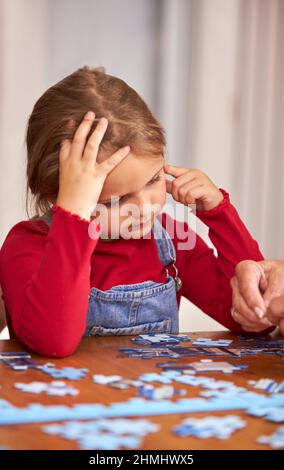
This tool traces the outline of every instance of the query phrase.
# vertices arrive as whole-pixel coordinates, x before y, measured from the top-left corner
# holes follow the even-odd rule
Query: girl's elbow
[[[60,340],[62,341],[54,341],[47,344],[43,347],[39,348],[41,349],[40,351],[38,347],[39,354],[51,358],[59,358],[57,359],[69,357],[75,353],[78,347],[80,341],[73,342],[69,340],[64,341],[64,339]]]
[[[67,338],[54,339],[48,338],[34,338],[30,339],[24,338],[19,337],[20,341],[24,344],[35,353],[45,357],[58,359],[63,358],[70,356],[74,354],[80,342],[80,338],[75,341],[71,341]]]

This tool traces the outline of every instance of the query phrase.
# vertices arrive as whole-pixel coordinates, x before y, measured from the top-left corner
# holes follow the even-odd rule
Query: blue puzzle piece
[[[78,390],[71,386],[68,386],[65,382],[61,381],[53,381],[49,383],[43,382],[19,383],[14,384],[15,388],[24,392],[38,394],[43,392],[51,396],[63,396],[67,395],[76,396],[79,394],[79,390]]]
[[[83,378],[84,378],[89,371],[89,369],[84,368],[78,369],[71,367],[65,367],[61,369],[57,369],[48,365],[44,365],[39,369],[46,373],[52,377],[56,379],[60,379],[79,380]]]
[[[284,422],[284,400],[282,397],[282,402],[280,405],[274,406],[266,406],[268,407],[263,406],[253,405],[247,410],[248,414],[255,416],[264,418],[270,421],[280,423]],[[280,394],[283,396],[284,398],[284,394]]]
[[[131,358],[135,358],[150,359],[156,357],[168,357],[173,359],[185,357],[208,356],[226,356],[235,358],[239,358],[245,355],[265,354],[284,355],[284,351],[278,348],[268,349],[250,346],[241,347],[237,346],[233,347],[215,346],[212,344],[206,344],[202,343],[198,346],[188,346],[186,347],[178,345],[173,345],[169,344],[164,346],[162,343],[152,343],[148,348],[146,344],[145,347],[133,348],[129,347],[125,348],[120,348],[119,351]],[[136,343],[140,343],[140,341],[136,341]]]
[[[238,391],[229,395],[227,390],[223,391],[219,391],[217,396],[210,399],[200,398],[187,398],[179,399],[173,402],[168,400],[150,401],[140,398],[132,398],[125,402],[117,402],[107,406],[98,403],[78,404],[70,407],[64,406],[46,406],[39,404],[30,404],[26,407],[22,408],[17,407],[4,400],[0,400],[0,425],[27,423],[60,421],[70,420],[124,417],[177,414],[199,412],[225,411],[228,410],[243,410],[249,412],[254,408],[271,409],[277,408],[282,409],[284,406],[284,394],[275,394],[271,396],[265,396],[259,393],[251,392],[242,392]],[[213,389],[212,393],[216,393],[217,391]]]
[[[257,440],[257,442],[261,444],[265,444],[270,445],[271,448],[281,450],[279,449],[284,449],[284,426],[282,426],[277,428],[276,432],[269,436],[264,436],[266,435],[260,436]]]
[[[149,384],[145,384],[137,388],[138,397],[139,396],[152,400],[157,400],[174,398],[172,397],[177,396],[185,395],[186,391],[185,390],[175,389],[173,386],[169,385],[164,385],[160,387],[154,387],[153,385]]]
[[[158,346],[160,347],[150,348],[120,348],[119,351],[130,358],[137,358],[150,359],[156,357],[162,357],[179,358],[180,354],[174,351],[173,351],[168,347],[162,347]]]
[[[266,347],[284,347],[284,340],[280,339],[281,340],[272,339],[269,337],[254,337],[238,336],[238,339],[242,342],[252,342],[256,344],[257,346]]]
[[[147,420],[142,420],[116,419],[112,420],[108,419],[101,419],[96,421],[82,422],[76,421],[59,425],[51,425],[43,427],[44,432],[53,435],[57,435],[70,440],[76,440],[81,449],[89,450],[94,449],[98,450],[129,449],[136,449],[140,447],[142,443],[142,438],[148,434],[159,430],[159,425],[153,423]]]
[[[272,379],[267,378],[263,378],[256,381],[248,381],[248,384],[252,385],[255,389],[264,390],[269,393],[275,393],[284,392],[284,381],[283,381],[279,383],[277,382]]]
[[[31,356],[29,353],[22,351],[18,352],[0,352],[0,362],[4,357],[4,359],[9,358],[31,358]]]
[[[202,438],[210,438],[214,437],[220,439],[226,439],[231,437],[232,433],[246,426],[246,422],[239,417],[229,415],[224,417],[209,417],[197,419],[187,419],[183,421],[180,425],[174,428],[174,432],[179,436],[185,437],[192,436]]]
[[[138,380],[140,380],[144,382],[159,382],[164,384],[168,384],[172,383],[172,382],[171,378],[166,375],[164,375],[157,373],[146,373],[139,376]]]
[[[217,346],[224,347],[229,346],[233,341],[234,340],[230,340],[220,339],[216,340],[208,338],[198,338],[194,340],[192,344],[196,346],[211,347],[219,347]]]
[[[137,344],[144,345],[156,345],[173,344],[177,344],[181,342],[186,342],[190,341],[190,339],[188,335],[176,335],[160,334],[156,334],[152,333],[154,334],[140,335],[136,338],[132,338],[132,341]]]

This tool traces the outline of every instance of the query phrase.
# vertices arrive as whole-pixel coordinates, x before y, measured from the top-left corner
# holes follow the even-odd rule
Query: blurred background
[[[107,73],[120,77],[137,90],[148,104],[167,132],[167,160],[176,165],[199,168],[210,176],[217,185],[228,191],[234,204],[267,258],[284,258],[284,0],[0,0],[0,245],[14,223],[27,218],[25,211],[25,152],[24,139],[27,120],[35,101],[50,86],[82,65],[104,66]],[[204,315],[184,298],[181,305],[181,331],[221,329],[219,325]],[[205,226],[197,220],[198,233],[210,244]]]

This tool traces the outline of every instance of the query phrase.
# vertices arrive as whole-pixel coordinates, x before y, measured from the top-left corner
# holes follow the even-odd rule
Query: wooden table
[[[14,382],[44,381],[49,382],[54,379],[37,370],[15,371],[0,363],[0,398],[8,400],[15,406],[23,407],[35,402],[47,405],[62,404],[69,406],[78,403],[98,403],[109,404],[126,400],[136,395],[133,386],[126,390],[119,390],[107,386],[94,384],[91,379],[91,374],[120,375],[125,378],[137,378],[141,373],[161,371],[155,364],[169,361],[170,359],[163,357],[151,359],[134,359],[126,357],[119,353],[118,348],[134,346],[129,337],[101,337],[83,339],[77,351],[73,356],[62,359],[52,360],[56,367],[72,366],[78,368],[88,367],[91,372],[83,379],[79,381],[65,381],[80,390],[80,394],[76,397],[59,397],[49,396],[43,393],[36,395],[23,392],[14,388]],[[144,438],[142,449],[187,449],[191,450],[200,449],[267,449],[267,446],[257,444],[256,438],[263,434],[272,434],[279,425],[259,418],[249,416],[242,412],[231,411],[227,412],[213,412],[214,417],[229,414],[238,415],[246,419],[247,425],[244,429],[235,432],[231,438],[226,440],[178,437],[172,432],[172,428],[187,417],[205,417],[206,413],[186,414],[146,417],[161,426],[161,430]],[[48,435],[41,431],[42,423],[38,424],[28,424],[0,426],[0,446],[6,446],[12,449],[77,449],[76,442]],[[229,380],[240,386],[247,386],[247,381],[267,377],[280,381],[283,380],[284,362],[281,357],[266,355],[246,356],[242,359],[222,358],[213,358],[217,360],[248,364],[248,369],[227,376],[221,373],[204,373],[200,374],[220,379]],[[222,332],[200,333],[189,333],[190,337],[208,337],[212,338],[237,339],[232,333]],[[1,340],[0,345],[0,351],[21,351],[26,349],[18,342],[13,340]],[[187,388],[187,397],[197,396],[201,389],[176,383],[176,388]],[[43,363],[50,362],[50,359],[32,354],[33,358]],[[189,357],[177,360],[187,362],[199,360],[203,358]]]

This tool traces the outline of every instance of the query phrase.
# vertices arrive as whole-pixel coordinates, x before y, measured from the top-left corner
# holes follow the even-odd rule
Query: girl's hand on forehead
[[[84,117],[81,123],[78,127],[75,133],[72,141],[66,139],[62,142],[59,154],[59,191],[56,204],[71,212],[89,220],[91,215],[94,210],[101,193],[107,175],[129,154],[130,147],[128,146],[121,148],[101,163],[97,163],[97,158],[100,144],[105,134],[108,124],[107,118],[100,118],[97,125],[87,141],[87,139],[95,118],[95,113],[89,111]],[[70,120],[67,127],[74,127],[74,121]]]
[[[192,204],[196,204],[196,209],[205,211],[215,208],[224,198],[222,193],[214,183],[210,180],[208,176],[198,169],[189,169],[166,164],[165,163],[164,168],[165,173],[174,177],[173,181],[166,180],[166,186],[167,192],[171,194],[176,201],[185,205]]]

